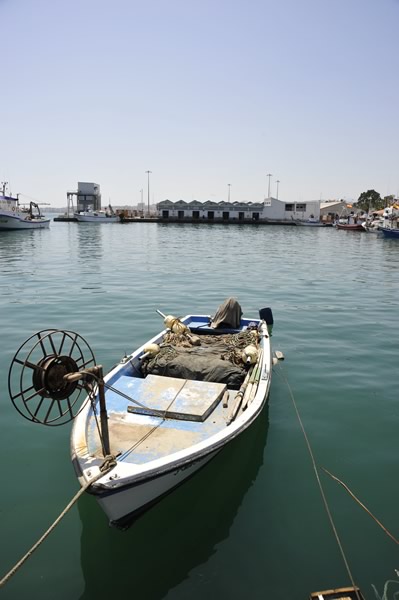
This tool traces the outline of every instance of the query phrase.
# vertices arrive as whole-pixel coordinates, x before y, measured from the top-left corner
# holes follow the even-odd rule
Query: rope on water
[[[74,505],[77,501],[90,486],[102,477],[116,465],[116,458],[112,455],[107,455],[100,467],[100,472],[82,487],[72,499],[58,517],[41,537],[19,561],[15,565],[0,581],[0,587],[2,587],[20,568],[25,562],[44,541],[55,528],[66,514]]]
[[[288,380],[279,368],[278,373],[284,380],[288,388],[291,398],[300,426],[302,430],[312,463],[315,475],[323,502],[339,549],[349,578],[353,587],[357,587],[354,581],[341,541],[334,523],[325,493],[320,479],[318,470],[311,446],[304,427],[293,393]],[[355,589],[358,598],[360,597]]]
[[[322,467],[325,472],[333,479],[343,486],[344,488],[357,503],[368,513],[383,530],[395,543],[399,545],[399,540],[392,534],[385,527],[371,512],[353,493],[346,484],[327,470],[326,468]]]

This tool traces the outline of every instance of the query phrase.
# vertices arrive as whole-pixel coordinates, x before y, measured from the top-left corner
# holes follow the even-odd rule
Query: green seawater
[[[368,600],[375,598],[373,584],[382,596],[384,583],[390,578],[389,599],[399,588],[399,547],[322,467],[341,479],[394,536],[399,537],[398,368],[399,243],[371,234],[324,229],[271,226],[175,225],[143,223],[95,225],[52,222],[49,230],[0,233],[1,384],[0,389],[2,476],[0,510],[0,578],[6,573],[39,538],[79,489],[69,457],[70,424],[49,428],[23,419],[9,401],[7,381],[9,365],[20,345],[36,331],[51,328],[74,330],[88,341],[98,361],[107,371],[125,354],[157,333],[162,324],[156,308],[167,314],[213,313],[226,297],[235,295],[247,316],[257,316],[259,307],[271,307],[274,315],[273,349],[282,351],[286,359],[274,367],[269,405],[252,428],[217,456],[207,467],[145,514],[126,532],[113,530],[93,497],[85,494],[54,531],[0,591],[2,599],[83,600],[119,598],[185,600],[219,599],[304,600],[311,591],[349,585],[347,570],[325,510],[302,429],[292,400],[293,396],[314,455],[333,520],[354,579]]]

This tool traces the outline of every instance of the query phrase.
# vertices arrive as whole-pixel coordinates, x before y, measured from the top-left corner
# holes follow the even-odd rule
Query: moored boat
[[[350,231],[366,231],[364,224],[366,220],[366,216],[362,214],[358,215],[353,212],[351,212],[348,216],[342,217],[337,221],[335,225],[337,229],[345,230]]]
[[[383,220],[383,225],[379,228],[385,237],[399,239],[399,209],[394,207],[389,207],[384,209]]]
[[[367,232],[372,233],[380,233],[383,226],[383,221],[382,217],[374,217],[373,216],[366,218],[366,219],[362,224],[363,227]]]
[[[325,223],[321,221],[320,220],[319,218],[314,216],[314,214],[312,214],[306,219],[294,219],[296,225],[300,226],[317,227],[321,227],[325,226]]]
[[[114,211],[110,204],[106,210],[100,210],[92,211],[92,210],[76,212],[74,214],[75,219],[79,222],[94,223],[113,223],[120,222],[120,217]]]
[[[295,220],[296,225],[300,226],[317,227],[324,227],[327,225],[321,221],[305,220],[303,221],[299,220]]]
[[[391,228],[381,227],[380,230],[384,236],[384,237],[391,238],[399,239],[399,228],[395,229],[396,228]]]
[[[349,586],[338,588],[325,590],[311,593],[308,600],[365,600],[358,586]]]
[[[336,223],[336,228],[338,229],[350,231],[366,231],[362,224],[360,223],[352,223],[354,224],[348,223]]]
[[[7,193],[6,188],[6,183],[3,183],[0,195],[0,231],[38,229],[49,228],[50,220],[41,214],[40,208],[38,204],[30,201],[28,209],[23,209],[19,202],[19,198]]]
[[[10,368],[9,382],[10,396],[20,413],[36,422],[53,424],[61,418],[74,421],[71,437],[71,458],[80,484],[95,496],[113,525],[125,528],[139,515],[205,465],[223,448],[250,426],[260,416],[268,398],[271,383],[272,363],[269,325],[273,322],[270,309],[261,310],[258,318],[243,318],[240,305],[230,301],[230,319],[200,315],[189,315],[181,319],[164,315],[165,329],[124,358],[104,377],[87,342],[72,332],[53,330],[38,333],[25,343],[17,353]],[[23,361],[21,355],[33,340],[34,348]],[[86,392],[87,396],[80,407],[78,397]],[[29,390],[29,397],[25,399],[23,394]]]

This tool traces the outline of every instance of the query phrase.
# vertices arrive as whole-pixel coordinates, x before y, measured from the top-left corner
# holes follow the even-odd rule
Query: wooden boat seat
[[[126,410],[130,413],[162,417],[163,418],[204,422],[218,404],[223,396],[227,386],[221,383],[190,380],[149,374],[146,378],[141,380],[139,394],[134,397],[147,408],[134,405],[129,405]]]
[[[128,412],[132,413],[172,419],[202,422],[206,420],[219,403],[227,388],[226,384],[221,383],[198,381],[149,374],[146,378],[133,377],[125,375],[120,377],[113,385],[113,390],[106,390],[106,402],[110,420],[118,419]],[[133,404],[133,399],[146,406],[144,408]],[[119,390],[123,395],[118,394]]]

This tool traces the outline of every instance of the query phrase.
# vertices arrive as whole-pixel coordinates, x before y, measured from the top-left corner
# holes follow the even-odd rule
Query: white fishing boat
[[[381,230],[384,225],[384,220],[382,216],[375,216],[371,215],[366,218],[366,220],[362,222],[362,225],[365,230],[370,233],[381,233]]]
[[[312,220],[308,219],[310,220],[295,220],[296,225],[298,226],[317,227],[325,227],[325,223],[322,222],[318,220]]]
[[[258,318],[243,318],[240,304],[229,298],[213,317],[202,315],[189,315],[181,319],[163,315],[166,328],[126,357],[104,377],[87,342],[75,333],[55,330],[40,332],[25,342],[15,356],[9,373],[9,387],[11,399],[21,414],[32,421],[49,425],[74,419],[71,437],[71,458],[80,484],[95,496],[112,524],[123,528],[131,524],[136,517],[204,466],[223,448],[250,426],[260,417],[268,397],[271,383],[272,361],[269,325],[274,321],[270,309],[261,309]],[[82,404],[77,400],[81,394],[87,395]]]
[[[50,220],[41,214],[40,208],[38,204],[34,202],[30,202],[28,208],[23,208],[20,204],[18,196],[14,197],[6,191],[6,183],[3,183],[0,194],[0,231],[13,230],[19,230],[38,229],[49,228]]]
[[[311,214],[308,219],[294,219],[296,225],[300,226],[317,227],[324,227],[325,223],[318,218]]]
[[[120,217],[114,211],[110,204],[106,210],[97,210],[95,211],[91,210],[76,212],[74,214],[75,219],[79,222],[92,223],[113,223],[120,222]]]

